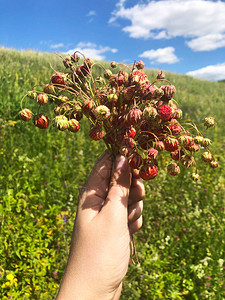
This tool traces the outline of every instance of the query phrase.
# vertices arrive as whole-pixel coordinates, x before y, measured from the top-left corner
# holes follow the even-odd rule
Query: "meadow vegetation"
[[[46,130],[39,130],[30,122],[24,124],[19,118],[20,102],[24,94],[36,84],[47,83],[52,72],[50,65],[58,71],[64,71],[61,60],[57,55],[30,51],[18,51],[0,48],[0,216],[0,299],[54,299],[61,280],[67,259],[79,191],[98,157],[105,149],[104,143],[90,140],[88,136],[89,124],[82,119],[80,131],[76,134],[67,131],[61,132],[51,127]],[[225,173],[224,169],[225,125],[224,119],[225,87],[224,83],[199,80],[183,75],[166,72],[166,76],[177,89],[176,99],[184,113],[183,119],[187,121],[191,118],[199,127],[202,132],[213,141],[211,149],[220,166],[215,170],[198,161],[201,180],[196,184],[190,179],[191,170],[181,168],[181,174],[174,179],[165,172],[165,163],[170,161],[169,155],[160,161],[160,171],[156,179],[146,182],[146,196],[143,215],[144,221],[143,227],[135,236],[135,241],[139,264],[131,264],[123,285],[121,300],[150,299],[225,299],[225,233],[224,229],[225,213]],[[215,117],[216,127],[207,130],[203,128],[203,118],[209,115]],[[157,70],[146,70],[147,75],[153,80],[157,74]],[[25,100],[24,107],[28,104],[28,108],[37,107],[31,100]],[[102,62],[103,66],[108,66],[107,62]]]

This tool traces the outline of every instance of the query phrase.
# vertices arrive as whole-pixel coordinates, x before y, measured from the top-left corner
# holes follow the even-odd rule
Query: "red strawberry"
[[[164,92],[164,96],[169,100],[173,98],[174,93],[176,93],[176,89],[174,85],[166,85],[161,87]]]
[[[141,165],[143,160],[141,156],[141,155],[136,152],[134,152],[134,154],[133,152],[129,158],[129,163],[131,168],[134,169],[139,169]]]
[[[158,171],[157,167],[149,165],[150,164],[147,164],[143,165],[139,173],[140,177],[144,180],[149,180],[154,179],[157,175]]]
[[[134,127],[132,127],[128,129],[127,133],[128,137],[133,138],[135,137],[136,133],[136,131]]]
[[[82,107],[85,112],[90,112],[88,111],[92,110],[94,104],[92,100],[90,99],[84,99]]]
[[[165,150],[171,152],[173,152],[178,149],[178,147],[179,143],[178,143],[177,139],[169,137],[164,141]]]
[[[38,104],[42,106],[43,105],[47,104],[48,102],[48,95],[46,94],[39,94],[37,98],[37,100]]]
[[[52,83],[57,84],[65,85],[66,83],[66,77],[64,73],[56,73],[52,75],[51,80]]]
[[[69,124],[68,130],[75,133],[76,132],[79,130],[80,126],[79,127],[79,123],[76,119],[72,119],[68,121],[68,126]]]
[[[167,121],[171,120],[171,119],[173,115],[173,109],[168,105],[164,105],[160,106],[160,107],[158,111],[160,117],[163,121]]]
[[[157,157],[158,153],[158,151],[154,148],[150,148],[149,150],[148,148],[147,154],[149,159],[155,159]]]
[[[184,155],[184,152],[183,151],[178,149],[179,150],[175,150],[175,151],[170,153],[172,159],[176,161],[179,161],[182,155]]]
[[[133,148],[135,147],[136,143],[137,142],[133,141],[135,140],[129,137],[125,137],[122,142],[122,145],[132,149]]]
[[[167,166],[167,171],[170,175],[175,176],[179,174],[180,173],[180,169],[179,166],[175,163],[169,163]]]
[[[96,141],[102,139],[104,137],[104,133],[101,127],[102,126],[95,125],[97,126],[92,127],[89,133],[89,137],[94,140]]]
[[[47,116],[43,114],[39,114],[34,116],[34,120],[33,121],[35,126],[41,129],[47,129],[47,128],[49,124],[49,120]]]
[[[164,143],[161,141],[156,141],[155,145],[155,149],[159,151],[163,151],[165,148]]]
[[[140,110],[141,109],[136,108],[132,109],[128,112],[127,119],[129,123],[133,125],[136,125],[140,124],[142,116],[142,111]]]

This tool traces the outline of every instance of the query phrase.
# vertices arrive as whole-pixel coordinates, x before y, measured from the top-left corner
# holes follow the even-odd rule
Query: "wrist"
[[[72,278],[68,278],[68,276],[65,276],[61,284],[61,285],[60,289],[56,298],[56,300],[75,300],[73,299],[80,300],[115,300],[119,299],[117,296],[115,299],[115,292],[106,292],[102,290],[102,287],[100,283],[98,286],[98,290],[97,288],[92,286],[91,283],[84,279],[78,278],[74,278],[74,274]]]

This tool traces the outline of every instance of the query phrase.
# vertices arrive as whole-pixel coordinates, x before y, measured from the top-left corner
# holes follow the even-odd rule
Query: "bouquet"
[[[165,75],[161,70],[154,81],[150,82],[144,71],[144,61],[139,61],[130,66],[111,62],[111,69],[106,69],[91,58],[86,58],[82,53],[76,52],[72,55],[64,57],[60,56],[65,67],[65,73],[55,71],[51,77],[49,83],[40,85],[41,89],[36,87],[26,93],[21,102],[20,118],[25,122],[32,119],[35,126],[41,129],[47,129],[50,123],[57,129],[62,131],[67,130],[73,134],[78,132],[80,128],[80,120],[85,116],[90,122],[89,138],[95,141],[103,139],[107,147],[114,157],[119,153],[127,157],[131,168],[139,170],[140,177],[144,180],[154,179],[158,173],[158,158],[161,152],[165,151],[169,153],[171,161],[167,166],[167,171],[172,177],[180,174],[180,167],[193,168],[192,179],[198,182],[199,176],[195,156],[201,150],[201,159],[213,168],[218,167],[218,163],[214,158],[209,148],[211,140],[202,136],[196,125],[192,123],[186,123],[182,119],[182,111],[174,98],[176,93],[176,87],[165,79]],[[34,114],[30,109],[21,107],[25,96],[38,103],[38,113]],[[52,121],[46,114],[39,111],[46,105],[50,105],[55,115]],[[215,126],[215,119],[209,116],[204,119],[204,125],[208,128]],[[94,70],[99,65],[102,69],[101,75],[96,77]],[[82,63],[80,63],[80,56],[82,56]]]

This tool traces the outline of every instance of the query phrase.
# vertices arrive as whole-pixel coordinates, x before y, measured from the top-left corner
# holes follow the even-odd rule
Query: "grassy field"
[[[49,63],[58,71],[64,71],[60,58],[54,54],[17,51],[0,48],[0,223],[0,291],[1,299],[54,299],[61,279],[68,255],[70,239],[75,215],[78,194],[98,156],[104,151],[104,143],[91,141],[88,137],[89,126],[84,119],[80,131],[77,135],[67,132],[60,132],[51,127],[46,130],[38,130],[31,122],[24,124],[19,120],[18,113],[22,96],[36,84],[47,83],[52,72]],[[150,299],[225,299],[225,234],[224,230],[225,212],[225,173],[224,169],[225,125],[224,120],[225,86],[223,82],[211,82],[194,79],[185,75],[166,73],[167,77],[177,88],[176,99],[184,113],[184,120],[192,119],[213,142],[211,149],[220,165],[218,169],[210,169],[199,161],[200,182],[194,183],[190,178],[190,170],[183,168],[178,178],[170,178],[162,167],[157,178],[146,184],[146,196],[143,215],[144,221],[143,227],[135,237],[137,251],[140,265],[131,264],[123,286],[121,300]],[[204,117],[210,115],[216,118],[216,128],[205,130],[202,125]],[[146,70],[150,78],[155,78],[158,70]],[[31,108],[37,105],[31,101],[24,104]],[[161,166],[165,168],[165,161],[170,159],[168,155],[161,162]]]

